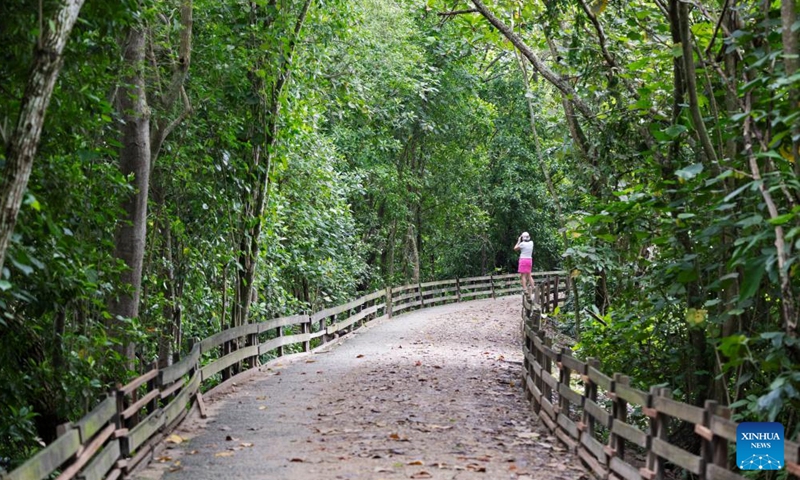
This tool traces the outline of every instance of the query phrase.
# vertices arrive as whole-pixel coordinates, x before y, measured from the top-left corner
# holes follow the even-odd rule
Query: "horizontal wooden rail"
[[[518,273],[445,280],[413,284],[379,290],[349,302],[308,315],[293,315],[227,329],[193,343],[188,354],[172,365],[158,370],[153,364],[146,372],[113,391],[88,414],[76,423],[63,425],[58,438],[14,471],[0,473],[0,480],[44,480],[60,470],[59,480],[113,480],[130,475],[136,467],[153,458],[155,446],[180,423],[201,398],[201,386],[225,373],[232,377],[257,366],[265,354],[275,355],[274,362],[291,355],[283,350],[288,346],[309,353],[315,344],[317,348],[375,319],[388,318],[401,311],[416,308],[423,308],[475,298],[488,298],[521,293]],[[553,307],[566,295],[565,284],[557,279],[565,272],[538,272],[533,274],[538,284],[547,284],[548,296],[538,295]],[[297,333],[285,334],[283,328],[293,328]]]
[[[708,400],[702,408],[674,400],[668,388],[651,387],[648,392],[634,388],[627,376],[617,373],[609,376],[601,372],[599,362],[592,358],[584,362],[573,357],[569,349],[554,350],[551,339],[540,328],[541,310],[524,298],[523,302],[524,332],[524,387],[534,412],[564,445],[575,454],[600,478],[619,478],[627,480],[651,480],[665,478],[667,465],[685,470],[702,479],[746,480],[736,470],[731,461],[731,447],[735,446],[737,423],[730,420],[731,410]],[[677,422],[685,422],[691,426],[701,445],[700,452],[691,452],[669,442],[667,434]],[[785,459],[787,471],[800,476],[800,443],[785,440]],[[635,421],[627,417],[631,407],[640,409],[645,418]],[[550,287],[560,289],[559,281],[550,282]],[[578,391],[574,386],[579,379],[584,387]],[[628,446],[639,448],[639,453],[627,451]],[[540,292],[548,290],[546,286],[539,286]],[[541,303],[542,310],[548,302]]]

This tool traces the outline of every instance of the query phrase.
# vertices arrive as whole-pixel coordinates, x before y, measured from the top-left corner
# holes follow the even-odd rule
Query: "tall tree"
[[[121,353],[131,362],[134,357],[134,343],[126,337],[128,320],[138,318],[147,227],[147,209],[151,163],[150,126],[150,110],[147,103],[145,75],[145,60],[146,34],[143,25],[135,25],[130,28],[123,46],[123,54],[125,73],[117,97],[121,128],[121,148],[119,154],[120,172],[131,179],[132,190],[123,204],[125,215],[118,223],[115,235],[115,257],[124,262],[126,268],[122,274],[122,291],[111,301],[110,310],[113,316],[110,320],[115,333],[119,336]]]

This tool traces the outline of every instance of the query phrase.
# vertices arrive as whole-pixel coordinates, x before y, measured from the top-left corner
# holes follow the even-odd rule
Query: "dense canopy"
[[[790,439],[800,432],[800,366],[798,261],[800,249],[800,84],[797,13],[794,0],[744,2],[737,0],[547,0],[125,0],[43,0],[36,10],[28,1],[4,0],[0,5],[0,165],[0,468],[11,468],[53,439],[58,424],[83,416],[107,389],[155,361],[165,366],[186,351],[191,341],[230,327],[337,304],[386,285],[517,271],[513,245],[522,230],[532,233],[535,270],[567,270],[572,280],[570,298],[554,319],[563,332],[578,338],[577,356],[600,358],[610,370],[628,373],[643,387],[665,383],[683,400],[700,405],[708,398],[733,406],[737,420],[781,420]]]

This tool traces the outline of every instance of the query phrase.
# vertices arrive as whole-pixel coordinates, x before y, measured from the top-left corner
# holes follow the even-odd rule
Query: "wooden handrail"
[[[524,387],[534,412],[564,445],[581,459],[601,479],[612,474],[626,480],[634,480],[664,478],[665,465],[669,463],[701,478],[716,479],[745,480],[730,463],[728,445],[736,440],[737,423],[730,420],[730,411],[710,400],[701,408],[672,399],[669,389],[653,387],[647,392],[631,387],[629,378],[619,373],[608,376],[600,371],[599,364],[594,358],[584,362],[573,357],[567,348],[556,354],[551,347],[551,341],[540,328],[541,311],[529,302],[522,302],[525,319],[524,338]],[[690,424],[702,443],[701,453],[693,453],[669,442],[667,434],[669,423],[672,419]],[[796,475],[800,474],[800,443],[785,440],[785,463],[788,471]],[[647,458],[645,467],[636,466],[624,448],[627,441],[645,450]],[[628,421],[628,406],[640,407],[649,423],[646,427]],[[584,392],[576,391],[572,385],[576,376],[584,382]],[[600,394],[609,400],[610,409],[597,400]],[[597,427],[602,427],[609,433],[606,442]],[[551,361],[555,353],[558,361]]]

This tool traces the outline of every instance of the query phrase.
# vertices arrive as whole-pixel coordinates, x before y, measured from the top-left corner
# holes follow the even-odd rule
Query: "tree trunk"
[[[174,268],[172,252],[173,248],[172,244],[171,227],[168,221],[164,221],[162,229],[162,259],[166,264],[164,274],[166,278],[163,280],[164,296],[166,300],[164,310],[165,316],[158,341],[158,368],[164,368],[172,364],[172,348],[178,336],[180,325],[175,323],[180,319],[178,300],[176,293]]]
[[[717,164],[717,155],[715,151],[700,110],[697,92],[696,75],[693,52],[693,38],[690,29],[689,7],[687,3],[676,0],[671,0],[678,13],[680,38],[683,56],[686,89],[689,99],[689,104],[693,125],[698,136],[707,160],[713,164]]]
[[[5,165],[0,186],[0,271],[2,271],[5,257],[32,169],[33,161],[37,151],[47,108],[63,62],[63,51],[84,2],[83,0],[62,0],[55,13],[48,23],[50,27],[40,40],[37,46],[21,105],[16,126],[10,136],[10,140],[5,153]]]
[[[264,103],[254,107],[265,109],[255,115],[262,120],[257,126],[264,128],[264,142],[254,147],[252,170],[257,181],[251,190],[255,193],[245,200],[245,209],[242,220],[242,230],[240,242],[239,260],[242,267],[237,274],[232,322],[232,326],[242,325],[247,323],[254,292],[253,288],[260,250],[259,239],[263,225],[263,217],[268,203],[270,187],[269,179],[274,145],[277,140],[281,95],[291,75],[293,57],[299,36],[313,0],[305,0],[297,19],[285,56],[276,73],[276,80],[269,90],[271,94],[265,103],[263,98],[264,87],[262,77],[254,76],[252,80],[254,92]],[[252,22],[256,23],[257,6],[253,5],[252,10],[253,17]]]
[[[117,225],[115,236],[115,258],[122,260],[127,267],[120,277],[125,289],[111,302],[110,309],[112,314],[111,323],[113,334],[123,341],[121,352],[130,362],[134,357],[134,344],[125,338],[127,323],[119,318],[138,318],[143,263],[147,226],[147,206],[151,153],[150,147],[149,124],[150,113],[147,103],[145,89],[144,65],[146,37],[142,26],[134,26],[130,30],[124,46],[123,56],[127,75],[123,80],[118,98],[118,110],[122,119],[121,133],[120,170],[123,175],[132,177],[133,193],[122,203],[126,215]]]
[[[784,68],[784,73],[786,77],[792,76],[798,69],[798,65],[800,64],[797,34],[792,28],[797,21],[796,7],[795,0],[781,0],[782,35]],[[794,168],[796,176],[800,176],[800,126],[795,120],[792,130],[792,154],[794,158]],[[797,110],[800,106],[800,93],[796,86],[789,91],[791,108]]]

